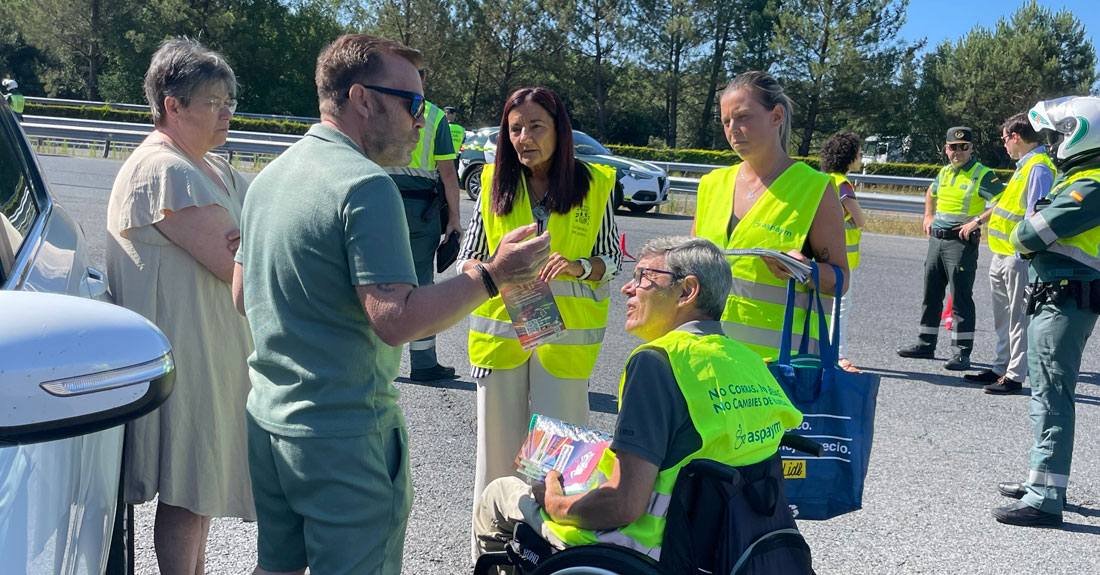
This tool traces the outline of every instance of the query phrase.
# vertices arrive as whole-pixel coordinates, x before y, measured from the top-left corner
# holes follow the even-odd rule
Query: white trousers
[[[854,283],[849,276],[846,280],[848,287],[846,292],[840,300],[840,305],[838,327],[838,342],[833,342],[837,344],[838,353],[838,359],[849,359],[847,337],[848,317],[851,310],[852,300],[854,289]],[[834,302],[838,301],[834,297]],[[848,273],[851,277],[851,272]]]
[[[568,379],[556,377],[548,373],[539,361],[537,353],[533,353],[528,361],[514,369],[495,369],[485,378],[474,378],[477,386],[477,447],[473,507],[475,522],[477,517],[477,502],[487,484],[500,477],[514,476],[513,463],[527,434],[532,414],[536,413],[579,425],[587,425],[589,412],[588,379]]]
[[[1004,376],[1021,383],[1028,377],[1027,350],[1027,330],[1029,323],[1029,317],[1026,313],[1028,293],[1028,261],[1018,259],[1013,255],[994,254],[990,267],[989,274],[992,297],[994,324],[997,339],[996,348],[996,358],[993,364],[992,371],[999,376]]]

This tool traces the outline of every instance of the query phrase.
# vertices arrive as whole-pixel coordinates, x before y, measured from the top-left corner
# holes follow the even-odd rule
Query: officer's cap
[[[445,107],[444,110],[445,113],[456,113],[457,109],[454,107]]]
[[[971,128],[963,126],[949,128],[946,134],[946,144],[961,143],[973,143],[973,132]]]

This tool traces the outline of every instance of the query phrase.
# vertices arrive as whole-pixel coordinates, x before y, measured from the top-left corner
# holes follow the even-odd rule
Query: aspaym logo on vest
[[[765,230],[787,238],[794,236],[792,231],[770,223],[757,220],[753,222],[753,227]]]

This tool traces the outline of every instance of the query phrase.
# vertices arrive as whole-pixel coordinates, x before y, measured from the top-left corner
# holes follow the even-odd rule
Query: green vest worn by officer
[[[1041,164],[1047,166],[1055,176],[1057,171],[1053,163],[1047,154],[1037,153],[1031,155],[1024,165],[1017,169],[1006,186],[995,207],[989,221],[989,247],[995,253],[1005,255],[1014,255],[1015,251],[1010,240],[1012,232],[1018,223],[1024,219],[1028,206],[1027,187],[1032,169],[1036,166]]]
[[[713,171],[701,177],[697,198],[696,236],[710,240],[724,250],[739,248],[767,248],[785,252],[803,248],[818,207],[831,178],[797,161],[782,174],[763,193],[729,235],[727,230],[733,211],[733,189],[741,164]],[[734,281],[721,320],[726,334],[750,348],[767,361],[777,358],[782,333],[787,281],[776,278],[760,257],[729,256]],[[794,340],[791,347],[797,350],[802,337],[806,310],[809,302],[808,287],[799,284],[793,324]],[[811,316],[808,352],[817,353],[818,323],[816,311]],[[824,309],[831,309],[831,298],[822,297]]]
[[[862,231],[858,226],[856,226],[851,215],[846,213],[845,218],[845,240],[847,257],[849,270],[854,270],[859,266],[860,260],[860,253],[859,248],[861,239]],[[829,174],[832,179],[835,188],[839,196],[842,184],[848,184],[851,188],[851,183],[847,178],[845,174],[835,173]]]
[[[1088,180],[1093,188],[1090,194],[1100,193],[1094,187],[1100,183],[1100,165],[1094,164],[1070,171],[1054,188],[1050,194],[1051,204],[1020,224],[1012,231],[1011,242],[1014,250],[1024,254],[1036,252],[1031,261],[1031,268],[1038,281],[1049,282],[1070,279],[1092,280],[1100,277],[1100,213],[1081,213],[1082,219],[1076,223],[1082,230],[1069,237],[1059,237],[1066,231],[1052,228],[1047,219],[1057,212],[1080,209],[1084,197],[1075,184]],[[1035,251],[1034,244],[1027,246],[1035,238],[1049,244],[1045,250]]]
[[[464,128],[456,123],[450,123],[449,127],[455,153],[459,153],[461,145],[463,144],[465,137],[465,132]]]
[[[803,416],[790,402],[759,357],[745,346],[723,335],[700,335],[675,330],[634,350],[659,349],[666,353],[680,391],[686,401],[691,422],[702,441],[699,449],[672,466],[658,473],[648,508],[639,519],[619,529],[594,531],[556,523],[542,510],[545,526],[569,546],[599,543],[610,543],[633,549],[656,560],[660,558],[666,518],[674,485],[681,468],[696,459],[709,459],[732,466],[748,465],[762,461],[775,454],[784,431],[800,424]],[[615,454],[607,449],[599,465],[601,475],[610,477],[614,466]],[[625,372],[618,391],[622,402]]]
[[[931,194],[937,198],[935,220],[947,227],[960,226],[985,211],[985,201],[979,193],[980,183],[992,170],[984,166],[972,158],[957,171],[950,163],[942,168],[936,178],[937,185]]]
[[[564,337],[536,348],[540,362],[549,374],[559,378],[586,379],[591,375],[603,340],[609,307],[610,287],[605,283],[566,276],[548,281],[566,328]],[[551,240],[551,250],[571,260],[591,257],[608,201],[616,182],[615,170],[603,166],[586,164],[590,177],[588,191],[581,206],[565,214],[551,213],[547,227]],[[523,350],[502,299],[499,294],[474,310],[470,322],[468,341],[469,358],[472,365],[492,369],[513,369],[526,362],[532,352]],[[491,193],[482,193],[479,199],[484,230],[491,257],[503,236],[510,231],[534,222],[525,180],[521,178],[512,211],[506,215],[497,215],[492,208]],[[491,190],[495,165],[486,163],[481,174],[482,190]]]
[[[25,96],[18,92],[13,92],[5,95],[10,109],[16,114],[22,114],[25,106]]]

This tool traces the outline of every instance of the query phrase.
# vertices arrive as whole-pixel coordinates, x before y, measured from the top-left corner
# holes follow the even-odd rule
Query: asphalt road
[[[995,493],[996,482],[1025,479],[1031,437],[1028,396],[990,397],[941,368],[949,336],[943,333],[937,361],[898,359],[893,350],[915,340],[926,240],[868,234],[863,241],[863,264],[858,271],[850,337],[852,360],[882,377],[872,455],[862,510],[824,522],[799,523],[813,551],[817,572],[824,574],[971,574],[1100,573],[1100,429],[1100,337],[1089,341],[1077,393],[1077,442],[1063,530],[1014,528],[994,522],[988,509],[1008,501]],[[416,495],[407,533],[404,573],[425,574],[467,573],[475,424],[475,387],[468,376],[459,380],[430,386],[397,380],[410,432],[410,452]],[[56,196],[83,226],[94,260],[102,266],[106,202],[119,162],[45,156],[41,160]],[[613,430],[616,390],[623,364],[639,340],[623,332],[624,298],[616,292],[612,300],[607,338],[590,386],[591,424],[608,431]],[[207,574],[247,574],[254,563],[255,527],[237,520],[215,520],[207,550]],[[622,215],[618,220],[630,252],[653,236],[688,233],[691,221],[687,217]],[[983,249],[975,295],[979,312],[975,361],[992,360],[994,338],[986,279],[990,251]],[[138,507],[138,573],[157,573],[152,543],[153,505]],[[439,359],[466,374],[465,321],[439,336]],[[631,269],[628,263],[623,275],[612,283],[621,288]],[[468,213],[473,203],[463,200],[463,212]]]

